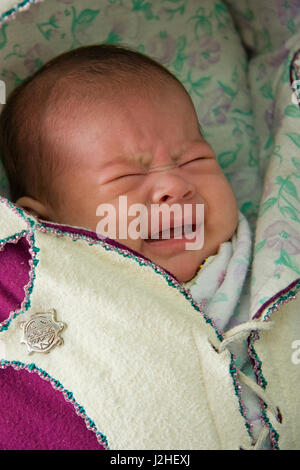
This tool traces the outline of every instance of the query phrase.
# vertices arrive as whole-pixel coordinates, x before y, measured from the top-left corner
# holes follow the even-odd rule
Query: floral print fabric
[[[221,244],[216,255],[208,257],[203,267],[195,276],[192,280],[184,284],[190,291],[193,297],[200,305],[207,315],[213,319],[218,329],[224,332],[228,329],[230,323],[230,328],[234,326],[233,317],[235,313],[250,265],[251,260],[252,236],[248,222],[241,212],[239,212],[239,220],[237,229],[231,240],[225,242]],[[243,320],[236,320],[236,324],[242,323],[242,321],[248,321],[248,313],[246,310]]]
[[[251,284],[251,313],[257,311],[269,299],[281,290],[300,278],[300,135],[299,130],[300,118],[299,95],[300,73],[300,0],[277,0],[263,3],[257,0],[235,2],[231,0],[226,0],[245,44],[251,51],[251,58],[249,62],[249,83],[251,90],[254,115],[255,133],[258,139],[258,157],[260,170],[264,180],[261,200],[256,227]]]

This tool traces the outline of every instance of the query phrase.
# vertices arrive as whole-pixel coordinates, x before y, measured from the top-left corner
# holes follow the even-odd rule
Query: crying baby
[[[10,186],[12,201],[43,220],[84,228],[99,233],[99,206],[108,205],[115,210],[116,228],[120,227],[120,218],[128,226],[133,218],[125,217],[120,206],[120,200],[126,200],[127,209],[138,203],[150,213],[152,207],[175,206],[181,209],[188,205],[193,215],[189,223],[193,230],[192,236],[197,239],[197,230],[202,230],[204,243],[197,249],[187,249],[187,239],[192,242],[193,238],[186,236],[174,236],[176,230],[185,228],[186,220],[171,213],[168,224],[159,224],[156,237],[150,220],[145,236],[124,238],[117,229],[114,239],[118,242],[150,259],[171,273],[181,282],[186,282],[193,278],[204,259],[217,253],[220,245],[231,238],[237,228],[238,210],[233,192],[217,161],[215,153],[203,136],[192,100],[180,81],[163,66],[149,57],[126,46],[102,44],[83,47],[62,54],[47,63],[13,91],[9,97],[0,117],[0,144],[3,162]],[[204,224],[198,225],[194,217],[198,206],[204,207]],[[171,236],[166,238],[161,235],[168,229]]]

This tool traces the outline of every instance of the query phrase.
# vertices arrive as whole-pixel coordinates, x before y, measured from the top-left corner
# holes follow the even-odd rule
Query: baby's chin
[[[176,261],[173,257],[169,260],[163,259],[157,259],[156,257],[146,256],[150,259],[156,264],[158,265],[175,277],[180,283],[185,283],[193,279],[198,271],[201,263],[204,259],[204,257],[198,255],[198,257],[194,251],[194,257],[189,255],[185,257],[186,256],[180,256]]]
[[[197,267],[178,267],[178,269],[173,269],[173,272],[169,270],[168,270],[180,283],[184,283],[188,282],[194,278],[198,270],[201,263],[201,261]]]

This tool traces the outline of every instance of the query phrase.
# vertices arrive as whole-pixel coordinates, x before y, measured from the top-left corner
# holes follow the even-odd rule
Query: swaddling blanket
[[[244,285],[247,272],[250,268],[251,255],[252,251],[252,236],[248,222],[241,212],[239,212],[239,221],[238,226],[231,240],[229,240],[221,244],[217,254],[208,258],[204,266],[192,280],[183,284],[190,290],[194,300],[198,302],[209,317],[213,318],[214,322],[221,331],[225,331],[229,323],[233,316],[240,299],[240,295]],[[244,313],[244,321],[248,320],[249,310]]]
[[[86,420],[103,446],[113,449],[178,448],[205,448],[236,447],[248,443],[243,419],[238,409],[233,380],[229,372],[230,354],[218,357],[206,338],[211,335],[218,337],[218,330],[209,324],[187,292],[173,277],[146,259],[117,245],[100,240],[91,232],[42,223],[2,198],[0,207],[1,229],[2,267],[5,266],[5,252],[13,247],[17,249],[14,267],[7,261],[5,281],[10,295],[2,304],[2,367],[25,379],[22,388],[36,397],[30,400],[30,417],[20,416],[21,423],[16,420],[9,436],[7,423],[0,426],[5,444],[29,449],[42,444],[38,442],[39,428],[45,428],[48,413],[59,417],[55,406],[46,404],[43,392],[34,381],[30,387],[31,375],[38,375],[41,383],[46,377],[56,388],[56,394],[65,393],[80,416]],[[29,356],[28,342],[35,351],[48,341],[36,332],[35,338],[23,343],[25,327],[35,314],[54,311],[56,316],[51,325],[65,325],[58,335],[64,344],[56,344],[48,353],[34,352]],[[59,420],[43,448],[55,448],[56,432],[60,437]],[[8,288],[15,284],[20,289],[25,285],[26,298],[19,298],[20,292]],[[211,412],[209,402],[221,410],[217,422]],[[237,420],[233,434],[227,413]],[[14,387],[13,397],[18,404],[20,387]],[[30,419],[31,432],[25,433],[24,424]],[[7,390],[2,397],[11,403],[12,398]],[[224,385],[230,392],[223,398]],[[38,413],[40,407],[47,409],[47,413]],[[207,387],[211,390],[207,401]],[[223,433],[224,425],[228,432]]]
[[[265,380],[260,369],[260,361],[253,346],[254,341],[258,343],[264,356],[263,366],[272,385],[279,377],[272,375],[273,365],[269,360],[280,340],[277,333],[286,328],[281,340],[288,341],[293,331],[286,315],[274,330],[277,339],[263,335],[273,325],[263,318],[243,323],[238,331],[232,329],[224,333],[213,319],[205,311],[203,300],[193,299],[191,293],[169,273],[142,256],[111,240],[99,240],[95,233],[79,228],[39,221],[2,197],[0,203],[0,254],[1,306],[0,349],[1,353],[0,440],[2,449],[229,449],[248,448],[253,442],[253,435],[241,393],[242,381],[263,400],[261,421],[263,428],[258,439],[259,444],[269,436],[272,447],[277,449],[279,436],[284,447],[293,446],[293,415],[285,412],[285,402],[281,401],[279,411],[262,387],[247,378],[237,367],[238,359],[227,346],[231,340],[249,336],[249,353],[254,360],[255,377],[260,381]],[[228,273],[244,252],[245,274],[248,262],[249,238],[242,239],[249,229],[246,223],[245,230],[238,230],[233,255],[221,257]],[[215,286],[226,287],[227,279],[222,275]],[[282,434],[282,408],[284,412],[284,425]],[[231,316],[235,301],[230,303]],[[289,369],[279,369],[284,375]],[[219,293],[217,289],[212,298]]]
[[[5,448],[93,448],[126,449],[236,449],[249,446],[250,441],[240,404],[239,385],[234,355],[227,350],[218,355],[214,346],[222,341],[223,333],[184,287],[173,276],[140,255],[112,241],[99,240],[95,233],[76,228],[41,222],[2,198],[0,204],[1,234],[1,269],[3,275],[1,297],[1,408],[5,413],[1,412],[0,441]],[[63,404],[62,395],[71,403]]]

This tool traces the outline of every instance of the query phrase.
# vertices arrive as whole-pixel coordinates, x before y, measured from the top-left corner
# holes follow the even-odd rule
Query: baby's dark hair
[[[89,94],[88,89],[95,90],[95,82],[97,82],[97,91],[101,93],[101,85],[103,93],[111,89],[116,93],[120,91],[124,92],[138,89],[146,92],[155,90],[158,83],[165,84],[173,83],[182,88],[188,94],[182,84],[170,71],[155,60],[127,46],[116,44],[100,44],[82,47],[64,53],[56,57],[45,64],[36,72],[21,83],[9,96],[0,116],[0,153],[9,184],[11,201],[16,202],[21,196],[29,196],[47,203],[58,204],[51,187],[54,175],[64,167],[64,161],[56,157],[54,148],[47,149],[45,131],[43,127],[43,123],[53,101],[66,100],[79,90],[79,99],[82,95]],[[62,83],[68,85],[61,88]]]

